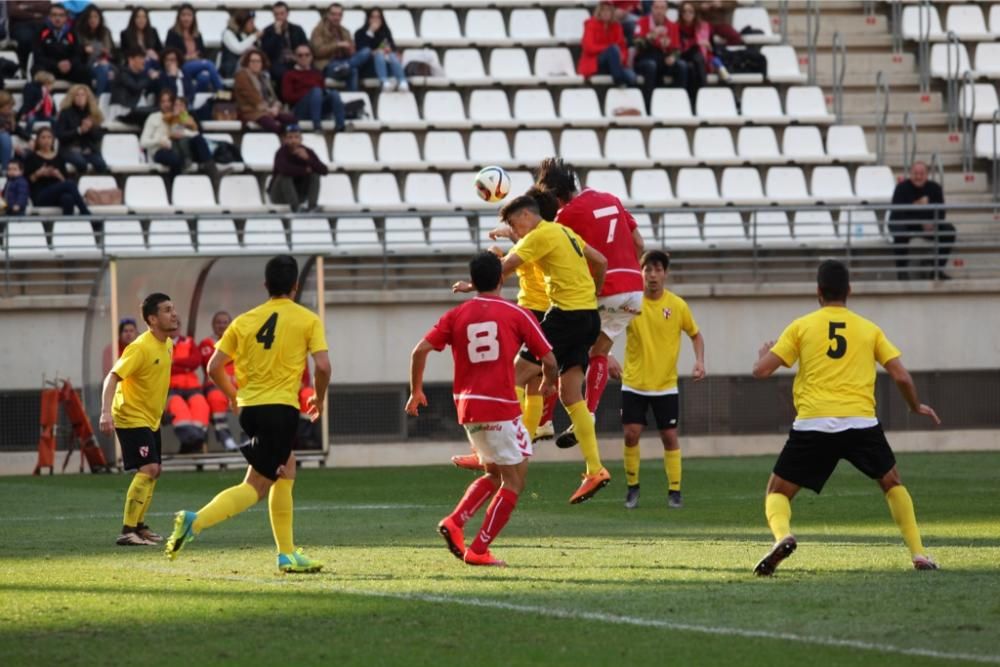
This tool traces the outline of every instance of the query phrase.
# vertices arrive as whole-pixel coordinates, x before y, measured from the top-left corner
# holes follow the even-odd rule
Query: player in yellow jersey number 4
[[[910,552],[913,566],[920,571],[937,569],[936,563],[925,554],[916,520],[912,499],[900,479],[894,456],[875,414],[876,363],[881,364],[900,390],[912,412],[926,416],[937,426],[941,423],[933,408],[920,403],[913,380],[899,359],[901,354],[877,325],[848,310],[845,304],[850,293],[849,270],[841,263],[830,259],[820,265],[817,276],[820,309],[797,319],[786,328],[776,343],[765,343],[753,368],[754,378],[769,378],[779,367],[800,364],[792,388],[797,416],[768,482],[765,509],[767,521],[777,543],[758,563],[753,572],[760,576],[771,576],[779,563],[793,553],[798,545],[790,530],[791,501],[802,486],[819,493],[841,459],[845,459],[877,483],[885,495],[892,516]]]

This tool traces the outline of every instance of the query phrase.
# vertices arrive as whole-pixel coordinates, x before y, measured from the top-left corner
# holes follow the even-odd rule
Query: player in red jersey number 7
[[[479,295],[447,312],[416,346],[411,355],[410,380],[411,393],[405,408],[408,415],[417,416],[419,407],[428,405],[423,389],[423,375],[427,357],[432,350],[440,351],[450,344],[454,362],[453,394],[459,420],[487,472],[472,483],[453,512],[437,525],[452,554],[471,565],[504,566],[504,562],[490,555],[489,545],[506,524],[524,487],[528,458],[532,452],[531,440],[520,419],[521,407],[515,392],[514,369],[510,361],[524,344],[541,361],[543,368],[543,393],[554,392],[558,371],[552,349],[532,314],[500,297],[503,275],[501,260],[491,252],[481,252],[470,263],[471,280]],[[491,496],[491,501],[479,532],[467,549],[462,531],[466,523]]]

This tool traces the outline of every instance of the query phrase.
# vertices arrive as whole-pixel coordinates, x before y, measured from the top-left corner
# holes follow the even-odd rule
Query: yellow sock
[[[682,466],[681,449],[675,450],[664,450],[664,464],[666,473],[668,480],[668,489],[671,491],[681,491]]]
[[[529,394],[525,396],[522,422],[530,437],[534,438],[541,419],[542,413],[544,409],[544,401],[542,395],[531,395]]]
[[[521,407],[522,413],[526,410],[525,404],[526,392],[522,386],[515,386],[515,391],[517,399]]]
[[[134,476],[127,491],[123,516],[123,525],[134,528],[138,525],[144,512],[144,506],[150,494],[150,485],[155,484],[155,480],[144,473],[138,472]]]
[[[791,511],[790,501],[788,497],[779,493],[770,493],[766,495],[765,506],[765,510],[767,521],[776,541],[779,541],[791,533],[790,525]]]
[[[924,554],[924,549],[915,516],[914,506],[911,497],[905,487],[901,485],[897,485],[889,490],[885,495],[891,514],[903,537],[904,541],[912,556]]]
[[[624,450],[624,466],[627,484],[629,486],[634,486],[639,484],[640,454],[640,448],[638,444],[631,446],[625,445]]]
[[[278,479],[270,489],[269,493],[268,504],[271,526],[278,553],[292,554],[295,550],[293,539],[293,499],[292,490],[295,480],[283,479]]]
[[[143,523],[146,515],[151,505],[152,500],[156,484],[158,479],[150,478],[150,482],[147,486],[146,497],[141,509],[138,519],[139,523]]]
[[[225,489],[217,495],[206,505],[198,511],[197,517],[193,523],[193,529],[195,533],[219,523],[253,506],[259,500],[256,489],[249,484],[245,482],[238,485]]]
[[[574,431],[584,458],[586,462],[587,474],[592,475],[597,474],[603,467],[599,453],[594,420],[587,406],[586,401],[582,400],[569,406],[565,406],[572,422]]]

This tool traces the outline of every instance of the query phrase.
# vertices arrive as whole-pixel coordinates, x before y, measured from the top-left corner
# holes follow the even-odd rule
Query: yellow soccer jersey
[[[121,357],[115,363],[111,371],[121,379],[116,389],[112,405],[112,415],[116,428],[149,428],[155,431],[159,428],[169,389],[173,342],[169,337],[162,343],[150,331],[146,331],[125,347]]]
[[[640,314],[632,319],[627,329],[625,360],[623,375],[623,389],[646,395],[659,395],[676,393],[678,381],[677,363],[681,344],[681,331],[694,338],[700,331],[685,300],[665,289],[660,299],[651,299],[644,296]]]
[[[241,406],[280,404],[299,407],[299,391],[308,355],[328,349],[322,322],[315,313],[289,299],[272,299],[235,318],[215,347],[235,360],[237,385],[237,403]]]
[[[588,310],[597,310],[596,288],[584,255],[585,242],[572,230],[554,222],[542,221],[510,250],[510,254],[516,254],[526,263],[537,263],[545,277],[546,292],[552,305],[565,311]]]
[[[550,305],[549,298],[546,292],[545,278],[544,274],[538,265],[534,263],[523,263],[515,270],[519,280],[519,290],[517,298],[518,305],[529,310],[540,311],[547,311]]]
[[[843,307],[824,307],[794,321],[785,329],[771,351],[790,367],[798,362],[799,366],[793,385],[793,395],[798,419],[833,417],[875,417],[875,396],[876,362],[883,366],[901,353],[887,338],[878,326]]]

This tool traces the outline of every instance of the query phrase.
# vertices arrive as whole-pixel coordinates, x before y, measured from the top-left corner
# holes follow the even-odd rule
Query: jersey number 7
[[[609,224],[608,236],[606,242],[610,245],[614,240],[617,222],[618,222],[618,208],[615,206],[608,206],[593,211],[592,213],[595,219],[598,219],[606,217],[611,217]]]
[[[279,314],[275,312],[268,318],[256,334],[256,340],[263,345],[265,350],[270,350],[275,339],[276,326]]]

